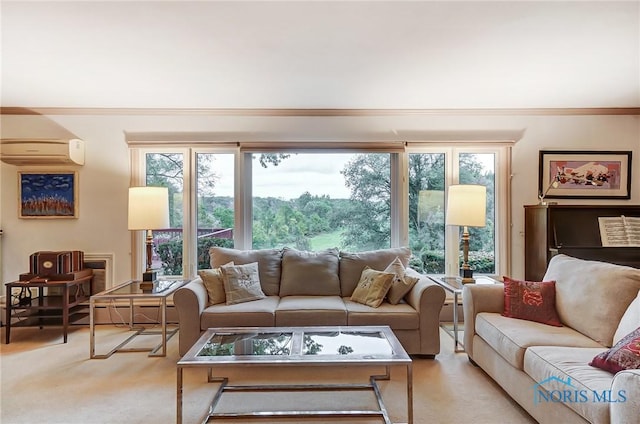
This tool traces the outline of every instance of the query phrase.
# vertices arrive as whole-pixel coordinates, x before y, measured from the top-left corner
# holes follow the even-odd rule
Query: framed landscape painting
[[[545,198],[590,199],[630,199],[631,187],[631,169],[632,151],[540,151],[539,160],[539,192],[544,193],[548,190]]]
[[[19,171],[19,218],[78,218],[78,174],[74,171],[44,171],[40,172],[30,171]]]

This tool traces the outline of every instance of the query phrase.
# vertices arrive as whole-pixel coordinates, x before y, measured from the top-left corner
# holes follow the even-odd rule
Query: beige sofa
[[[179,317],[179,353],[184,355],[206,328],[217,327],[340,325],[389,325],[408,353],[433,357],[440,352],[439,325],[439,315],[444,302],[445,292],[441,287],[410,268],[406,270],[407,275],[419,278],[417,282],[398,304],[391,304],[386,301],[376,308],[351,301],[350,297],[356,287],[365,266],[382,271],[398,256],[405,266],[411,253],[408,248],[393,248],[375,251],[354,253],[340,252],[336,249],[319,252],[305,252],[289,249],[249,250],[245,251],[214,247],[210,251],[212,269],[231,262],[237,265],[258,262],[260,284],[266,298],[230,305],[224,303],[208,305],[206,288],[199,277],[174,293],[174,302]]]
[[[563,326],[559,327],[502,316],[504,305],[504,285],[468,285],[463,288],[464,328],[465,349],[471,361],[479,366],[531,415],[540,423],[597,423],[640,424],[640,370],[624,370],[615,374],[588,365],[592,359],[640,326],[640,270],[601,262],[582,260],[558,254],[549,263],[544,281],[556,281],[556,310]]]

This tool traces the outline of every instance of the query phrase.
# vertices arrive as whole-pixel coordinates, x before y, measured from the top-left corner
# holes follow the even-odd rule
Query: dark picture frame
[[[18,171],[19,218],[35,219],[78,218],[78,171]]]
[[[546,193],[544,198],[585,199],[630,199],[631,187],[632,151],[593,151],[541,150],[539,154],[539,193]],[[553,182],[557,182],[556,187]]]

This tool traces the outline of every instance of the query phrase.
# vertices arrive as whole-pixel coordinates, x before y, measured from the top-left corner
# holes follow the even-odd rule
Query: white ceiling
[[[58,2],[2,1],[2,106],[35,107],[251,108],[428,108],[640,107],[640,1],[610,2],[501,1],[497,2],[372,1],[224,2],[216,1]]]

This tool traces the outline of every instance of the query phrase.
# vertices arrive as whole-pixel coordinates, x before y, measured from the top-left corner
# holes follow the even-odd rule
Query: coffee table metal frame
[[[313,326],[309,327],[261,327],[211,328],[207,330],[187,353],[177,364],[177,423],[182,424],[183,416],[183,369],[188,368],[208,368],[208,383],[221,383],[214,396],[208,411],[201,421],[203,424],[216,419],[253,419],[273,417],[284,418],[339,417],[378,417],[388,424],[392,424],[388,412],[384,405],[377,381],[390,379],[390,366],[404,366],[406,372],[407,408],[408,424],[413,424],[413,396],[412,361],[392,331],[388,326]],[[378,410],[289,410],[242,412],[214,412],[224,392],[238,392],[319,391],[359,391],[362,390],[373,391],[377,401]],[[322,367],[343,365],[354,366],[366,366],[379,365],[385,367],[385,374],[370,376],[369,383],[337,384],[306,384],[288,385],[284,384],[272,385],[229,385],[228,377],[214,377],[213,368],[256,366],[285,366]],[[218,356],[197,356],[205,345],[215,334],[230,335],[252,334],[250,333],[291,333],[293,337],[291,355],[240,355]],[[392,353],[388,355],[383,354],[331,355],[302,355],[302,339],[305,332],[317,334],[341,332],[348,333],[380,333],[388,343]]]
[[[191,280],[160,280],[154,283],[154,291],[144,291],[139,288],[140,280],[131,280],[94,295],[90,297],[90,359],[105,359],[117,352],[150,352],[148,356],[153,357],[162,357],[166,356],[168,340],[178,332],[178,326],[168,331],[167,320],[167,297]],[[97,304],[119,300],[126,300],[130,311],[129,330],[133,332],[122,342],[105,354],[95,354],[95,308]],[[136,325],[134,321],[134,304],[139,301],[153,299],[159,300],[161,318],[159,330],[153,330],[141,325]],[[123,348],[137,336],[152,335],[158,335],[162,336],[161,342],[153,348]]]

